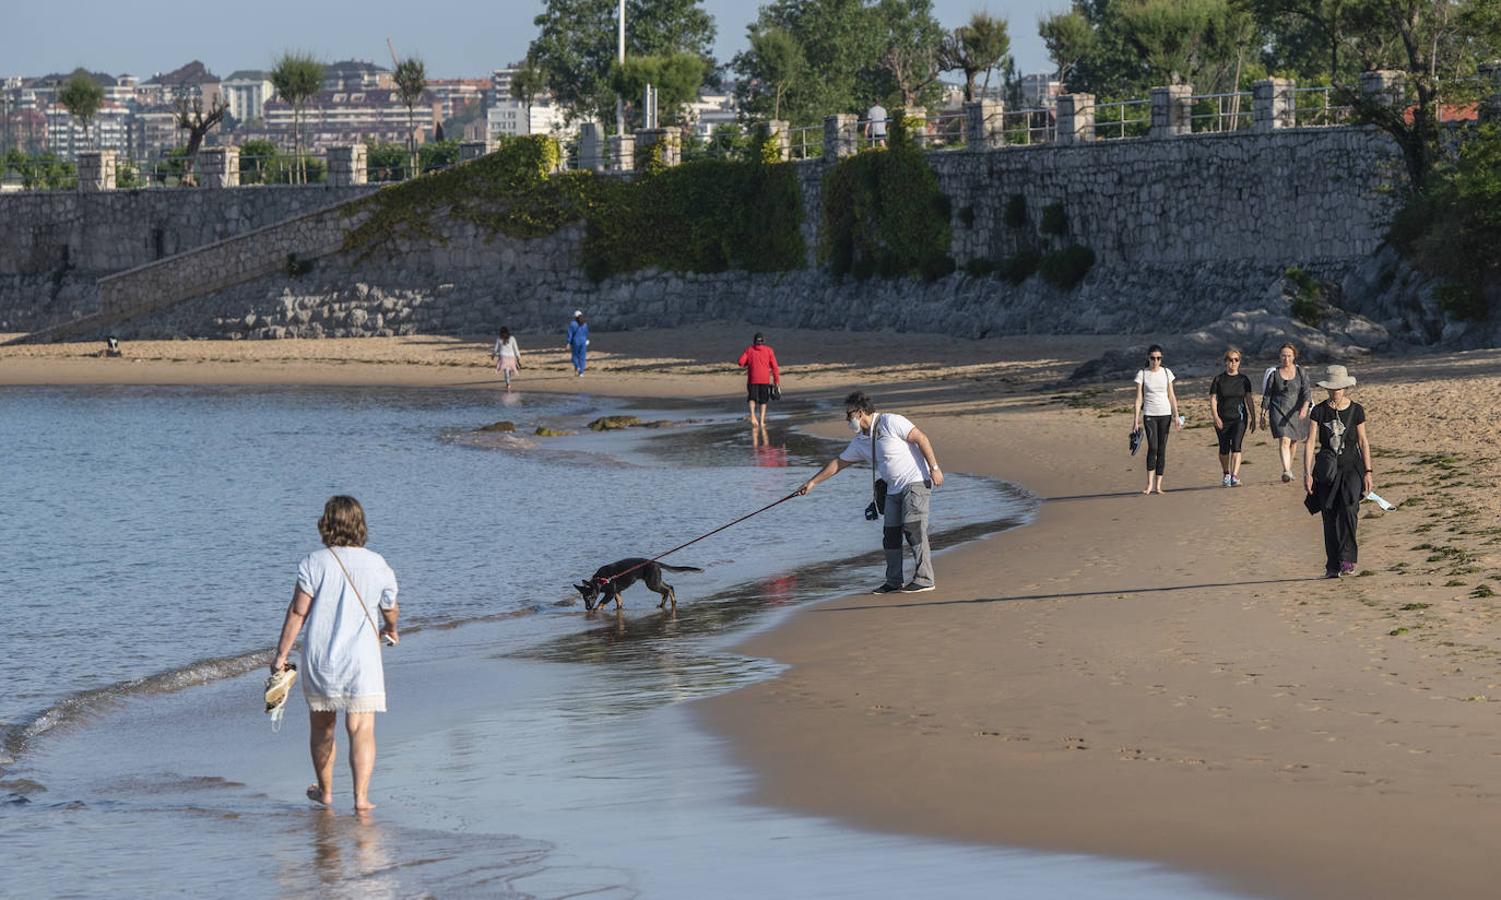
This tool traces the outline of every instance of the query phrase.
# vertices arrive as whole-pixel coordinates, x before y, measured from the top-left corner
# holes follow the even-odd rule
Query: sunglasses
[[[1240,357],[1226,357],[1225,360],[1227,362],[1240,362]]]
[[[1163,359],[1163,356],[1159,355],[1154,355],[1147,358],[1152,361],[1159,361]]]

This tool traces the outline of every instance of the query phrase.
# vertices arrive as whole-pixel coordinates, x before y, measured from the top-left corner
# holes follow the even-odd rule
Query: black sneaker
[[[914,582],[910,582],[899,590],[903,593],[919,593],[932,591],[936,589],[936,585],[920,585]]]
[[[871,591],[872,594],[885,594],[902,592],[904,588],[893,586],[888,584],[884,584]]]
[[[1336,580],[1340,578],[1340,573],[1338,569],[1331,570],[1327,569],[1326,570],[1323,577],[1326,579],[1334,579]]]

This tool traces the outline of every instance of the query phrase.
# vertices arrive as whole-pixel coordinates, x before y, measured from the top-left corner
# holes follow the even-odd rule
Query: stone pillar
[[[327,152],[328,174],[328,181],[331,186],[365,185],[368,181],[367,162],[367,147],[363,144],[330,147]]]
[[[1004,104],[999,101],[983,101],[968,101],[964,102],[966,150],[977,152],[996,148],[1004,145],[1003,118]]]
[[[1391,70],[1379,70],[1360,73],[1360,89],[1363,100],[1378,106],[1389,108],[1397,107],[1403,103],[1404,87],[1404,77],[1402,72]]]
[[[459,162],[465,162],[477,159],[492,152],[493,148],[490,142],[483,140],[479,141],[469,141],[461,142],[459,146]]]
[[[775,156],[777,161],[785,162],[791,159],[791,136],[790,122],[783,120],[771,120],[766,123],[767,133],[767,139],[775,150]]]
[[[1061,144],[1074,144],[1095,141],[1095,95],[1084,93],[1059,94],[1056,101],[1056,141]]]
[[[203,148],[200,152],[198,160],[199,180],[200,186],[213,189],[236,187],[240,186],[240,152],[237,146]]]
[[[645,162],[656,147],[660,146],[662,164],[667,167],[673,167],[681,164],[681,130],[670,126],[661,128],[643,129],[635,131],[635,149],[638,169],[645,167]]]
[[[630,172],[635,170],[635,136],[630,134],[618,134],[610,137],[609,141],[610,153],[610,171],[618,173]]]
[[[858,117],[852,114],[837,114],[824,117],[823,158],[831,162],[853,155],[858,151],[858,134],[859,122]]]
[[[1479,114],[1482,123],[1501,123],[1501,60],[1493,60],[1477,66],[1478,73],[1488,88],[1488,94],[1480,101]]]
[[[602,137],[600,124],[592,122],[581,123],[578,147],[578,165],[581,170],[599,172],[608,168],[608,158]]]
[[[86,192],[112,191],[116,189],[116,152],[112,150],[79,151],[76,156],[78,190]]]
[[[1152,88],[1150,94],[1150,127],[1149,136],[1154,139],[1169,138],[1190,134],[1192,130],[1191,112],[1192,108],[1191,98],[1193,90],[1191,85],[1182,84]]]
[[[1270,78],[1255,82],[1253,86],[1253,131],[1260,132],[1296,127],[1295,81],[1284,78]]]

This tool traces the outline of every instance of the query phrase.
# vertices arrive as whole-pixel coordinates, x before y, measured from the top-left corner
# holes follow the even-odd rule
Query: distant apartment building
[[[440,107],[440,121],[446,121],[473,104],[483,103],[486,93],[491,88],[491,80],[482,79],[435,79],[427,81],[427,89],[438,103]]]
[[[521,64],[513,64],[506,67],[493,70],[490,80],[489,94],[487,102],[492,105],[514,99],[512,95],[511,84],[515,75],[521,68]]]
[[[367,61],[348,60],[325,65],[323,89],[328,92],[360,92],[394,88],[394,82],[391,70]]]
[[[202,62],[194,60],[176,70],[158,74],[135,87],[135,101],[144,106],[173,105],[180,99],[201,101],[206,110],[214,101],[222,97],[222,80],[208,70]]]
[[[46,148],[64,158],[73,159],[77,152],[93,149],[108,149],[127,155],[131,149],[129,122],[131,111],[121,104],[106,100],[86,129],[61,103],[51,103],[42,114],[46,121]]]
[[[322,91],[309,100],[302,112],[303,132],[309,147],[320,150],[330,146],[367,142],[405,142],[408,134],[408,111],[393,89]],[[237,138],[264,137],[286,147],[292,146],[294,114],[290,105],[278,98],[265,102],[260,126],[236,132]],[[429,140],[440,119],[441,105],[429,92],[415,109],[416,136],[419,141]]]
[[[238,70],[227,77],[222,84],[223,93],[228,107],[228,115],[239,123],[247,123],[262,119],[264,103],[273,97],[275,92],[268,73],[260,70]]]
[[[739,111],[733,95],[728,93],[713,93],[703,92],[686,110],[688,120],[692,128],[697,135],[704,138],[710,137],[715,129],[721,125],[738,123]]]
[[[1031,109],[1052,108],[1056,107],[1057,97],[1062,91],[1062,83],[1051,73],[1026,75],[1020,79],[1020,93],[1023,107]]]
[[[137,107],[129,122],[130,154],[133,158],[141,159],[161,157],[181,144],[184,135],[178,128],[175,109],[167,104],[148,107]]]
[[[553,134],[558,135],[571,134],[577,128],[568,128],[562,108],[545,99],[540,99],[529,105],[519,100],[509,100],[493,103],[486,112],[489,139],[530,135]]]

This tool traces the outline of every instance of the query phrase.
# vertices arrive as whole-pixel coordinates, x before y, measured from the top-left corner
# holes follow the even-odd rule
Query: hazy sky
[[[127,3],[80,0],[65,5],[65,23],[57,18],[64,8],[36,2],[5,3],[0,10],[0,75],[38,75],[83,66],[116,74],[129,73],[145,78],[199,58],[221,77],[241,68],[266,68],[279,50],[307,49],[329,60],[355,58],[389,64],[385,40],[392,37],[398,52],[422,55],[432,77],[480,76],[523,55],[535,31],[532,21],[544,5],[543,0],[358,0],[259,0],[249,3],[215,4],[185,3],[180,0],[131,0]],[[1010,19],[1014,54],[1021,72],[1043,71],[1049,67],[1035,27],[1040,12],[1066,8],[1069,0],[933,0],[937,17],[947,28],[961,23],[977,7]],[[754,19],[758,0],[704,0],[718,27],[717,55],[724,61],[744,46],[746,25]]]

